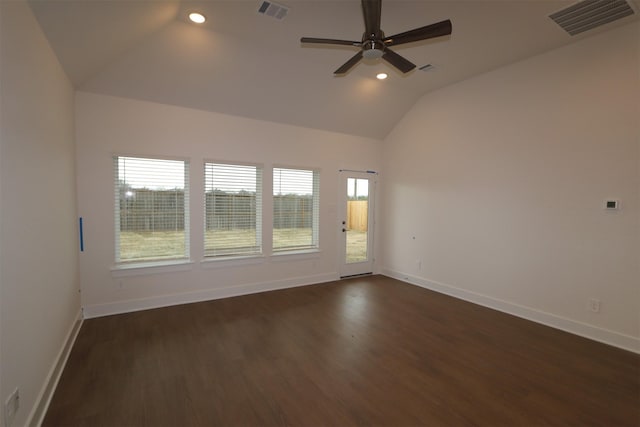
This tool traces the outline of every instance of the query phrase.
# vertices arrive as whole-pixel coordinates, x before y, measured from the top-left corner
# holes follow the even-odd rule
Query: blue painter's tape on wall
[[[81,217],[79,217],[79,231],[80,247],[80,251],[82,252],[84,251],[84,247],[83,228],[83,218]]]

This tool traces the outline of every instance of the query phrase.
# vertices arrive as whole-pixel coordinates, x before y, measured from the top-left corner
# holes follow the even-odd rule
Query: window
[[[187,161],[114,156],[115,184],[116,263],[143,262],[184,259],[189,259],[189,216],[188,165]]]
[[[205,163],[205,240],[205,256],[210,257],[236,255],[253,255],[262,253],[261,235],[262,199],[262,168],[254,165],[241,165],[210,163]]]
[[[310,249],[318,248],[319,198],[319,172],[311,170],[273,168],[273,197],[274,211],[273,234],[273,251],[279,251]]]

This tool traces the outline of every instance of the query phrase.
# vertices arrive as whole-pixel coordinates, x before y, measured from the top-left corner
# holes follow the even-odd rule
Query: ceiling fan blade
[[[401,72],[406,73],[414,69],[417,66],[403,57],[387,48],[384,51],[382,58],[401,71]]]
[[[438,37],[451,34],[452,30],[452,25],[450,20],[446,20],[437,23],[415,29],[384,38],[383,41],[386,45],[391,46]]]
[[[317,38],[307,37],[302,37],[300,41],[304,43],[327,44],[353,46],[360,47],[362,43],[357,41],[340,40],[334,39]]]
[[[361,0],[362,7],[365,24],[365,33],[367,37],[373,35],[377,37],[380,33],[381,17],[381,0]]]
[[[354,66],[360,61],[363,55],[362,51],[359,51],[358,53],[351,58],[344,64],[333,73],[336,74],[344,74],[346,73]]]

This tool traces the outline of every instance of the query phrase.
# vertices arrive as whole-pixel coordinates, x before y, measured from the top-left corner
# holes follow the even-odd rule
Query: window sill
[[[191,270],[194,263],[189,260],[171,260],[169,261],[165,261],[125,264],[121,264],[111,267],[111,273],[113,277],[124,277],[145,275],[186,271]]]
[[[264,263],[265,257],[262,255],[253,255],[249,256],[236,256],[214,257],[208,257],[199,262],[204,269],[211,269],[227,267],[241,266],[250,265],[254,265]]]
[[[303,250],[292,250],[288,251],[274,252],[271,256],[271,260],[275,262],[283,262],[299,260],[311,259],[315,259],[320,257],[321,249],[305,249]]]

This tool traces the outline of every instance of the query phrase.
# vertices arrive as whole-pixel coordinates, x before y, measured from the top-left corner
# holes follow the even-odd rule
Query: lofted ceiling
[[[29,0],[29,4],[62,65],[76,88],[83,91],[132,98],[374,138],[382,140],[420,97],[433,90],[639,19],[638,13],[576,36],[570,36],[547,16],[570,5],[572,1],[546,0],[382,0],[382,28],[388,36],[450,18],[453,24],[453,35],[399,46],[394,50],[419,66],[434,64],[433,71],[414,70],[404,76],[382,60],[364,60],[345,76],[335,77],[332,72],[357,52],[356,47],[300,44],[301,36],[360,40],[364,27],[359,0],[282,0],[277,2],[291,9],[283,21],[277,20],[257,13],[262,0],[193,1],[135,0]],[[208,18],[204,24],[193,24],[186,18],[190,11],[199,11]],[[388,79],[379,82],[374,76],[381,71],[390,74]],[[638,11],[638,0],[631,0],[633,8]]]

